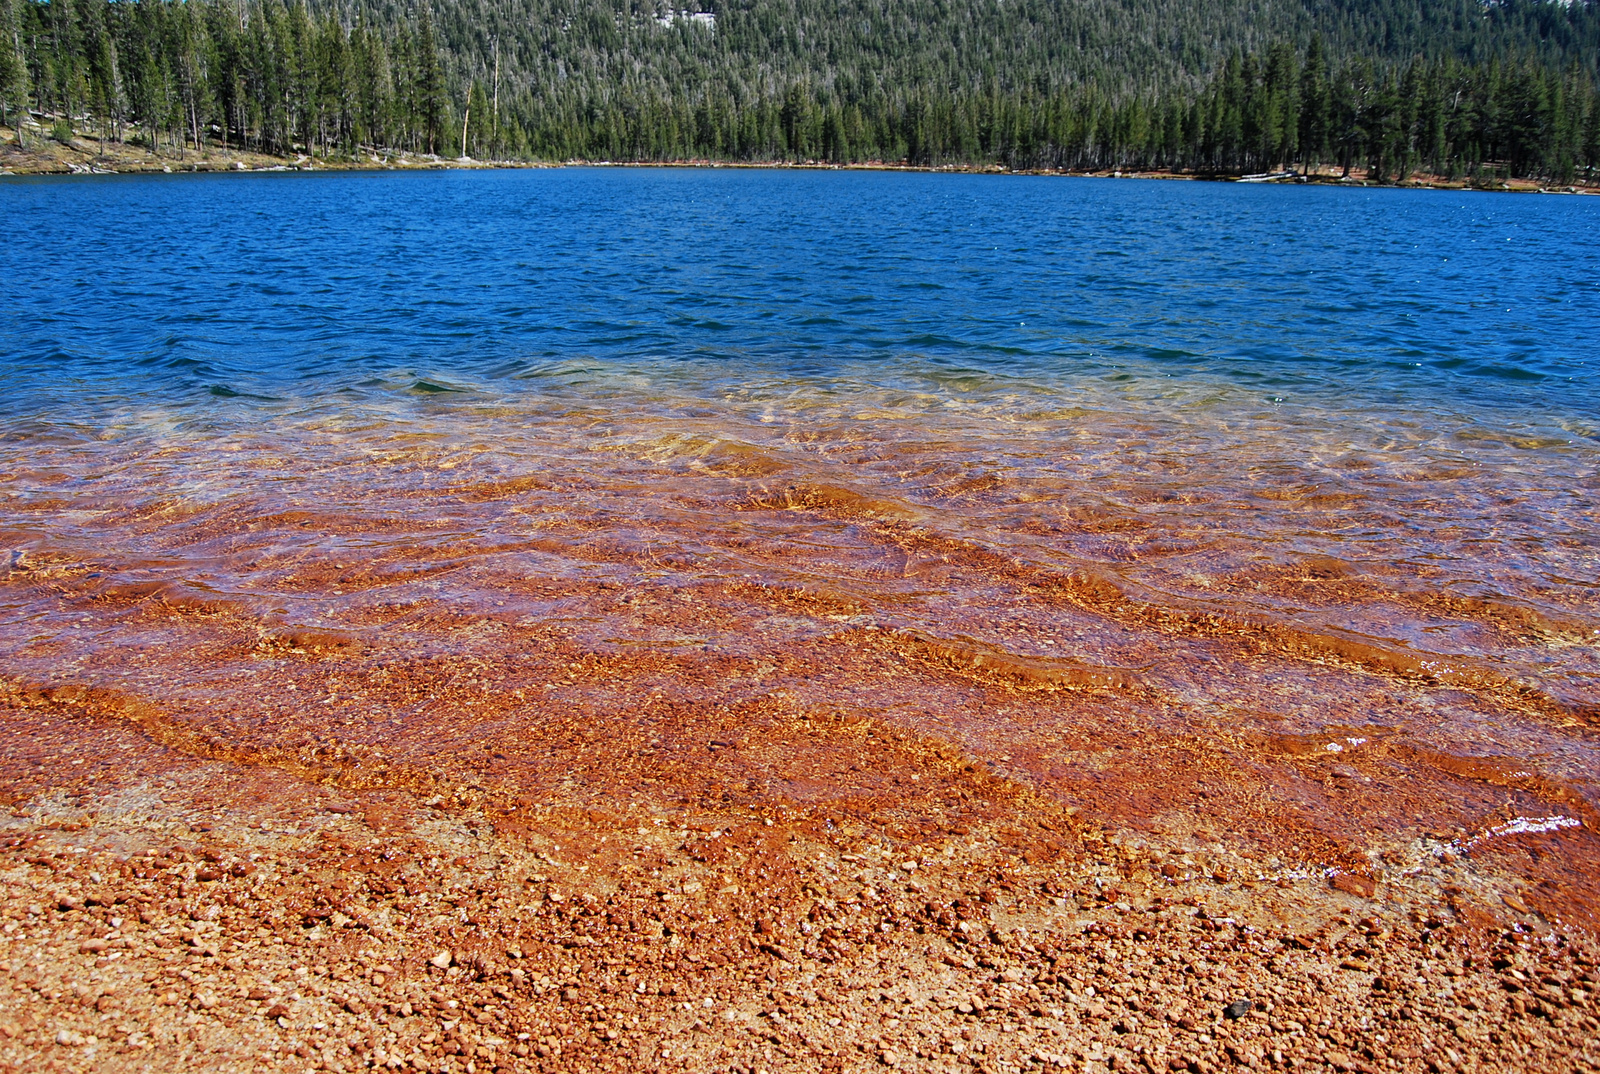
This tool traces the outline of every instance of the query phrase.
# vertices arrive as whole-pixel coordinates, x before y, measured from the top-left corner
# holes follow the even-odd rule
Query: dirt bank
[[[302,154],[285,157],[211,146],[199,152],[190,147],[154,152],[142,145],[78,134],[62,142],[34,130],[20,147],[13,131],[0,126],[0,175],[77,175],[299,171],[415,170],[549,167],[559,165],[521,161],[485,161],[370,149],[355,153],[313,157]],[[792,168],[830,170],[932,171],[982,174],[1091,175],[1102,178],[1239,181],[1240,176],[1202,175],[1165,171],[1072,173],[1036,171],[1014,173],[995,165],[919,167],[899,162],[873,162],[845,165],[782,162],[736,163],[702,160],[639,162],[573,160],[566,165],[739,168]],[[1472,181],[1418,172],[1399,183],[1380,183],[1360,168],[1346,175],[1336,170],[1321,169],[1305,177],[1287,173],[1270,177],[1249,177],[1250,181],[1351,186],[1386,185],[1439,189],[1467,189],[1529,193],[1598,193],[1600,188],[1585,185],[1559,186],[1526,179]]]

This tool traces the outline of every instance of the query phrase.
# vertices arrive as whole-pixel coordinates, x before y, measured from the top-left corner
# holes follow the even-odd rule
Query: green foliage
[[[1593,0],[1557,4],[1534,0],[1188,0],[972,0],[685,0],[681,9],[664,0],[357,0],[354,9],[316,0],[0,0],[0,111],[26,108],[79,120],[116,139],[136,127],[154,148],[218,145],[282,154],[338,155],[393,150],[482,158],[960,163],[1048,169],[1165,168],[1222,174],[1330,164],[1400,178],[1419,168],[1475,176],[1495,172],[1570,180],[1600,167],[1600,121],[1594,64],[1600,52],[1600,6]]]
[[[17,138],[21,140],[21,122],[26,112],[30,90],[27,65],[23,43],[23,13],[20,6],[27,0],[0,0],[0,123],[8,123],[17,129]]]

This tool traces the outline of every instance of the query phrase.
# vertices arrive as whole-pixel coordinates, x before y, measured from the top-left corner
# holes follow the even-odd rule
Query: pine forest
[[[568,161],[888,162],[1080,171],[1157,169],[1220,176],[1316,169],[1392,181],[1414,174],[1592,183],[1600,166],[1600,2],[1525,0],[1199,0],[740,0],[700,0],[683,9],[643,0],[373,0],[0,0],[0,123],[67,139],[76,131],[175,155],[216,147],[335,160],[398,153],[481,159]]]

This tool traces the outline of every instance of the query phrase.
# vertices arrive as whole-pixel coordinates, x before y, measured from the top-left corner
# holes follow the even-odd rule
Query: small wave
[[[241,391],[236,390],[224,384],[214,384],[207,387],[207,391],[209,395],[219,398],[228,399],[241,399],[266,402],[279,402],[283,401],[281,397]]]
[[[1473,365],[1468,365],[1459,370],[1463,374],[1482,378],[1526,383],[1536,383],[1549,379],[1547,374],[1521,366],[1517,366],[1500,363],[1481,363]]]
[[[1438,848],[1435,853],[1441,857],[1448,853],[1459,855],[1473,849],[1488,840],[1526,834],[1544,834],[1568,828],[1583,827],[1582,821],[1564,814],[1538,818],[1519,816],[1507,822],[1484,830],[1470,837],[1455,840]]]
[[[427,394],[467,393],[468,389],[448,385],[425,379],[418,379],[410,386],[409,390],[416,393]]]

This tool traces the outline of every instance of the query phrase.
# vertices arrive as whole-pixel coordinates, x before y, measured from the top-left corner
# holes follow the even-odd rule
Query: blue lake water
[[[304,399],[429,384],[516,395],[584,365],[603,378],[623,370],[685,382],[749,384],[751,377],[884,384],[1011,377],[1064,393],[1132,383],[1134,397],[1161,381],[1249,391],[1265,402],[1402,407],[1573,421],[1576,435],[1592,435],[1600,400],[1600,200],[1580,197],[1508,197],[1480,193],[924,174],[600,169],[412,174],[317,174],[8,181],[0,191],[11,308],[0,357],[15,386],[3,412],[20,418],[45,399],[54,414],[89,392],[136,395],[177,407],[216,407],[212,390]]]

